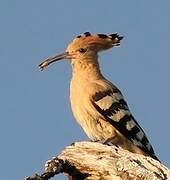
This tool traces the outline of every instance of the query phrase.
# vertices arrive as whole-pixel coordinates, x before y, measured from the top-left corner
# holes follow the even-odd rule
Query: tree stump
[[[132,153],[119,147],[114,146],[110,146],[95,142],[89,142],[86,141],[82,142],[76,142],[71,145],[66,147],[60,154],[51,160],[47,161],[45,165],[45,172],[40,175],[36,174],[32,177],[26,177],[25,180],[47,180],[60,173],[64,173],[70,180],[166,180],[170,179],[170,170],[158,161],[155,160],[150,157],[148,157],[138,154]]]

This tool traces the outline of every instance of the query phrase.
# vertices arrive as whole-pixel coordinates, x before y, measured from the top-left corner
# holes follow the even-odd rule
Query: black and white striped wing
[[[136,121],[130,112],[128,106],[123,97],[121,93],[117,88],[113,88],[112,90],[97,92],[93,97],[93,104],[97,111],[111,124],[128,139],[145,152],[156,159],[153,149],[146,136],[144,132],[137,122]]]

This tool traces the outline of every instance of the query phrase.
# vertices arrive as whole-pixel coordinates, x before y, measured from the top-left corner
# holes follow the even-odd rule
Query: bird
[[[145,133],[133,116],[126,101],[120,90],[112,83],[104,77],[101,71],[98,58],[98,53],[109,49],[114,47],[118,47],[124,37],[119,35],[118,33],[108,34],[91,34],[90,32],[86,32],[74,38],[63,53],[48,57],[38,66],[42,72],[46,67],[52,63],[60,60],[67,59],[71,65],[72,69],[72,78],[70,84],[70,96],[71,108],[74,116],[76,120],[90,139],[95,142],[101,142],[105,144],[119,146],[131,152],[144,155],[149,156],[159,161]]]

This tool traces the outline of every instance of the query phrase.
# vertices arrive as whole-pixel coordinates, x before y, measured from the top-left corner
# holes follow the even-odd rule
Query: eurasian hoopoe
[[[88,31],[82,35],[77,36],[68,46],[65,52],[61,54],[45,59],[45,61],[40,64],[39,67],[42,71],[46,66],[56,61],[64,59],[68,59],[71,64],[72,68],[72,78],[70,88],[70,98],[72,110],[75,117],[78,122],[84,130],[87,135],[91,140],[96,141],[101,141],[107,144],[112,144],[117,145],[132,152],[146,155],[158,160],[158,158],[156,157],[152,147],[147,138],[144,132],[132,115],[125,100],[124,100],[123,96],[118,88],[106,79],[103,76],[100,70],[98,60],[98,52],[120,45],[120,41],[124,38],[116,34],[112,34],[108,35],[102,34],[91,35]]]

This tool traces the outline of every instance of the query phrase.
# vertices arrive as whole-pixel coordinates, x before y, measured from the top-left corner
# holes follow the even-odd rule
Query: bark
[[[51,160],[47,161],[45,167],[45,173],[38,175],[36,174],[32,177],[28,177],[24,179],[29,180],[47,180],[56,175],[60,173],[64,173],[70,180],[165,180],[170,179],[170,170],[159,162],[149,157],[144,156],[139,154],[135,154],[116,146],[108,146],[100,143],[92,142],[78,142],[66,147],[60,154]]]

